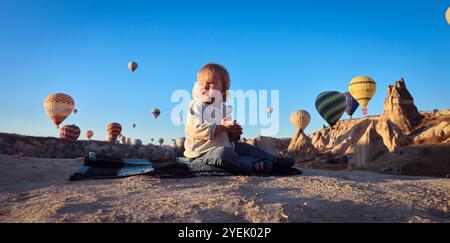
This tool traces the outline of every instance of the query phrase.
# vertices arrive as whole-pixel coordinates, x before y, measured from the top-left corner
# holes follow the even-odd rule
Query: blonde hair
[[[202,67],[202,68],[198,74],[197,81],[198,82],[207,82],[213,80],[218,80],[220,79],[222,83],[223,100],[225,103],[226,99],[227,92],[230,88],[231,83],[229,74],[225,67],[222,65],[214,63],[209,63]]]

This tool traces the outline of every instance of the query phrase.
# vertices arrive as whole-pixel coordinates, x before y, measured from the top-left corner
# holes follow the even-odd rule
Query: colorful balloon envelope
[[[93,131],[89,130],[85,132],[86,139],[87,138],[90,140],[93,136],[94,135]]]
[[[354,97],[363,108],[362,108],[364,116],[365,115],[367,115],[367,107],[373,96],[375,95],[377,87],[376,82],[371,78],[367,76],[360,76],[351,80],[349,86],[349,90],[350,94]]]
[[[120,134],[121,134],[122,128],[122,126],[118,123],[110,123],[107,127],[107,140],[111,142],[115,142]]]
[[[75,103],[71,96],[61,93],[56,93],[48,96],[46,98],[44,103],[44,107],[49,117],[53,122],[56,126],[56,128],[59,128],[59,125],[71,114],[74,109]]]
[[[318,112],[323,118],[331,127],[335,125],[339,120],[342,116],[345,111],[346,107],[346,100],[344,95],[336,91],[328,91],[320,94],[316,99],[315,105]]]
[[[450,25],[450,7],[449,7],[446,12],[446,19],[448,24]]]
[[[343,95],[345,96],[346,100],[346,107],[345,112],[351,117],[353,116],[354,112],[358,109],[359,105],[358,101],[348,92],[344,92]]]
[[[271,107],[270,106],[267,110],[268,113],[271,114],[273,113],[274,109]]]
[[[185,137],[181,137],[177,139],[176,142],[177,147],[182,148],[180,147],[184,147],[185,139],[186,141]]]
[[[160,115],[161,114],[160,110],[155,108],[156,109],[153,109],[151,113],[154,119],[157,119]]]
[[[61,139],[69,142],[74,143],[76,142],[80,135],[80,128],[75,125],[64,125],[60,130],[60,137]]]
[[[136,62],[132,61],[133,62],[129,62],[128,67],[131,72],[135,72],[138,67],[138,64]]]
[[[124,136],[121,136],[121,140],[120,138],[122,144],[126,144],[127,140],[128,139]]]
[[[291,115],[291,119],[290,117],[291,122],[297,130],[302,130],[306,129],[310,122],[311,118],[310,113],[304,110],[296,110],[298,111],[294,111]]]

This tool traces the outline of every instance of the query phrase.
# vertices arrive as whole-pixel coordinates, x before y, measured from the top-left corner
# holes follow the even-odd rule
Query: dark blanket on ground
[[[133,160],[109,157],[105,156],[97,155],[97,159],[93,160],[86,156],[84,165],[79,168],[79,170],[70,177],[71,181],[89,180],[96,179],[107,179],[127,177],[137,175],[145,175],[160,178],[185,178],[203,176],[226,176],[241,175],[243,174],[227,172],[223,169],[200,163],[190,161],[184,158],[178,158],[177,161],[159,161],[137,160]],[[289,176],[302,174],[302,172],[295,168],[290,168],[282,171],[278,171],[270,174],[245,174],[249,176]]]

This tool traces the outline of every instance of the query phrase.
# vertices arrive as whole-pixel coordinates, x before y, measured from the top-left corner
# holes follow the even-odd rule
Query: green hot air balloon
[[[347,106],[346,103],[346,99],[344,95],[338,92],[334,91],[327,91],[329,92],[324,92],[320,94],[316,99],[315,105],[319,113],[324,119],[324,120],[328,122],[331,127],[335,125],[339,120],[342,116]]]

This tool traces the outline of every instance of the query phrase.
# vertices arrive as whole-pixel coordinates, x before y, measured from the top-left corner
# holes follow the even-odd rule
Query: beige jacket
[[[189,103],[189,111],[187,115],[187,121],[185,127],[185,131],[186,135],[184,156],[188,158],[197,158],[214,148],[222,146],[227,147],[233,147],[232,143],[229,140],[228,134],[223,132],[217,135],[215,134],[216,126],[221,124],[222,119],[226,116],[224,105],[216,106],[206,104],[197,99],[195,99]]]

